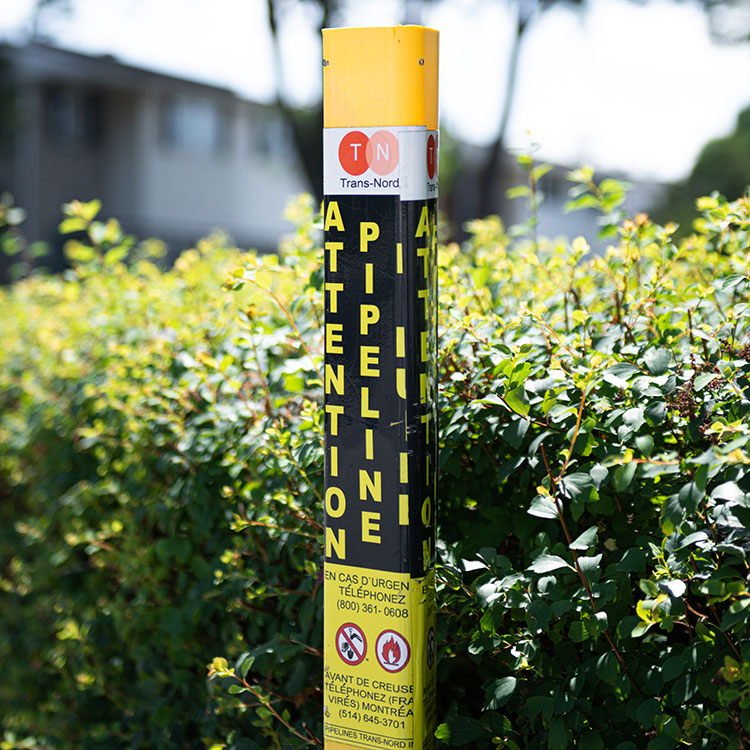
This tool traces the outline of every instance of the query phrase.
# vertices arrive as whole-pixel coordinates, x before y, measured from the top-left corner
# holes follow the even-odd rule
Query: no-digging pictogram
[[[426,656],[428,668],[432,668],[434,663],[435,653],[435,637],[434,628],[430,627],[428,632],[427,641],[427,652]]]
[[[362,630],[359,626],[351,623],[346,623],[339,628],[336,635],[336,649],[341,659],[348,665],[353,666],[360,664],[364,660],[367,649],[367,644],[366,639]]]
[[[376,657],[378,662],[383,669],[390,673],[395,673],[400,671],[409,663],[410,653],[409,646],[405,638],[400,634],[393,630],[385,630],[378,637],[376,643]]]

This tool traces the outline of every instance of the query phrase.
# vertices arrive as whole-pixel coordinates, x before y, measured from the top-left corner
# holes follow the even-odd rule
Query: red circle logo
[[[397,166],[399,153],[397,138],[390,131],[380,130],[373,134],[367,145],[366,152],[367,160],[371,169],[378,175],[386,175],[392,172]]]
[[[435,178],[437,158],[436,138],[432,134],[428,136],[426,156],[427,162],[427,170],[429,178],[431,179]]]
[[[338,152],[340,164],[345,171],[351,175],[356,176],[363,174],[369,167],[366,153],[370,139],[360,131],[353,131],[346,134],[340,143]]]
[[[399,145],[397,137],[392,133],[386,130],[379,130],[369,137],[361,131],[351,131],[344,136],[339,145],[338,154],[340,166],[349,174],[353,176],[360,176],[370,168],[376,175],[388,175],[396,169],[399,159]]]

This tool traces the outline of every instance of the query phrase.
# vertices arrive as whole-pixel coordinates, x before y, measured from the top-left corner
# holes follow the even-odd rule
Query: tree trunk
[[[479,174],[479,186],[478,215],[481,217],[498,212],[500,197],[497,188],[497,172],[503,150],[503,144],[506,130],[513,102],[517,78],[518,61],[523,35],[528,23],[519,13],[515,32],[510,53],[509,65],[500,123],[496,137],[488,149],[487,159]]]
[[[278,22],[274,0],[267,0],[267,13],[269,28],[271,33],[274,59],[274,71],[276,94],[276,107],[292,137],[299,162],[310,189],[319,204],[322,200],[322,168],[323,164],[322,145],[322,137],[323,119],[322,104],[318,105],[308,112],[298,112],[288,104],[283,94],[283,66],[278,29]],[[333,7],[333,3],[323,1],[321,5],[323,11],[322,27],[327,26]]]

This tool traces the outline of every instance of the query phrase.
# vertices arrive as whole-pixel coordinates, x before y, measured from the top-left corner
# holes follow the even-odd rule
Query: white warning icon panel
[[[336,646],[337,652],[341,659],[348,665],[353,666],[360,664],[364,660],[367,650],[367,644],[366,639],[362,630],[359,626],[351,623],[346,623],[339,628],[336,635]]]
[[[377,661],[383,669],[390,673],[395,673],[400,671],[408,664],[410,656],[410,649],[407,641],[401,634],[393,630],[385,630],[378,636],[375,647]]]

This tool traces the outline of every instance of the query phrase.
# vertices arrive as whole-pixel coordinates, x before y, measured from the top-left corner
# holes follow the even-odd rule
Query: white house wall
[[[279,236],[292,228],[281,217],[285,205],[292,196],[307,189],[286,138],[286,152],[268,154],[254,147],[253,127],[267,127],[268,117],[275,117],[268,108],[236,97],[232,92],[125,66],[110,58],[94,58],[32,43],[22,48],[3,48],[13,62],[21,93],[19,108],[22,118],[10,164],[3,164],[0,173],[6,183],[0,189],[10,189],[29,214],[25,229],[29,239],[53,239],[62,203],[75,199],[101,198],[103,216],[117,216],[127,231],[141,237],[158,236],[166,239],[174,253],[216,228],[226,229],[239,245],[269,249],[276,246]],[[168,147],[163,138],[162,108],[170,96],[186,96],[212,103],[227,114],[227,139],[224,148],[216,154],[198,153]],[[97,92],[101,99],[101,139],[87,148],[58,142],[49,136],[43,99],[50,87]]]

